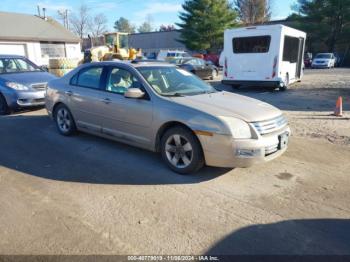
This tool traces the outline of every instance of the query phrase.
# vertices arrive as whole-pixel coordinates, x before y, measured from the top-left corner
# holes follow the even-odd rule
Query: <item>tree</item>
[[[175,26],[173,25],[161,25],[159,29],[159,31],[171,31],[175,30]]]
[[[121,17],[115,22],[114,27],[118,32],[133,33],[135,33],[135,26],[130,23],[129,20],[123,17]]]
[[[70,22],[72,30],[75,33],[82,39],[83,37],[87,35],[91,18],[89,14],[90,9],[86,5],[82,4],[78,9],[78,10],[77,14],[72,14],[70,18]]]
[[[350,46],[350,0],[299,0],[295,8],[298,14],[293,14],[289,19],[294,20],[294,26],[308,33],[308,38],[314,40],[309,42],[313,44],[319,42],[323,43],[327,48],[329,52],[334,52],[338,44]]]
[[[151,15],[147,15],[146,21],[143,23],[138,27],[138,31],[139,33],[152,32],[153,30],[153,19]]]
[[[89,29],[93,37],[98,37],[105,33],[107,30],[107,26],[108,20],[106,16],[102,13],[95,15],[94,18],[90,21],[89,22]]]
[[[180,13],[179,17],[182,22],[177,24],[181,29],[181,39],[178,40],[185,44],[190,50],[205,51],[216,51],[222,48],[223,40],[224,30],[236,26],[237,14],[228,0],[186,0],[182,6],[184,11]]]
[[[238,12],[240,20],[243,24],[248,25],[260,24],[270,20],[271,14],[270,0],[235,0],[236,11]]]

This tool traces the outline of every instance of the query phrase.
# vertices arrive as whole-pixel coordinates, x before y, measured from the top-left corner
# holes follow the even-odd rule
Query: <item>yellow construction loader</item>
[[[108,33],[104,34],[104,39],[105,45],[103,46],[92,47],[92,48],[84,52],[84,58],[83,63],[102,61],[110,61],[114,59],[125,60],[133,60],[142,55],[141,50],[137,50],[129,47],[129,33],[115,32],[113,33]]]

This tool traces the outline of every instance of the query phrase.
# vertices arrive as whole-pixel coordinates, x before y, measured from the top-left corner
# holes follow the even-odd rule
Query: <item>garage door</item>
[[[0,44],[0,54],[11,55],[19,55],[26,56],[25,45],[23,44]]]

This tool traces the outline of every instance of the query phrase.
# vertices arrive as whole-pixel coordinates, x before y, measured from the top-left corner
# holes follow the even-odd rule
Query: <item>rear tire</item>
[[[58,129],[59,133],[65,136],[70,136],[76,133],[76,127],[74,119],[70,111],[65,105],[61,104],[56,107],[54,114],[54,117],[57,129]]]
[[[0,92],[0,115],[5,115],[9,114],[10,111],[8,106],[7,103],[7,102],[3,95]]]
[[[282,87],[281,85],[279,88],[280,91],[286,91],[288,89],[289,85],[289,74],[286,74],[285,81]]]
[[[174,172],[184,175],[187,175],[196,172],[204,166],[204,159],[202,149],[197,137],[189,130],[183,127],[174,127],[165,132],[161,139],[161,154],[164,161]]]

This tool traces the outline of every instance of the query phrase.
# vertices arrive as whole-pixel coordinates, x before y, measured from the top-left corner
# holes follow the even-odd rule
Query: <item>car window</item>
[[[204,66],[205,64],[204,60],[200,59],[196,59],[198,64],[201,66]]]
[[[103,69],[103,67],[91,67],[93,68],[84,69],[81,71],[80,71],[77,83],[78,86],[86,87],[95,89],[99,89],[100,87],[100,81]]]
[[[197,59],[192,59],[187,61],[183,64],[194,65],[198,65],[197,61],[195,60]]]
[[[140,85],[137,79],[128,71],[123,69],[117,68],[113,68],[110,73],[108,77],[107,86],[106,90],[110,92],[120,94],[124,94],[127,90],[127,89],[135,87],[139,87]]]
[[[13,73],[32,72],[41,71],[39,67],[36,66],[28,61],[21,58],[2,58],[4,59],[0,59],[0,73]]]

